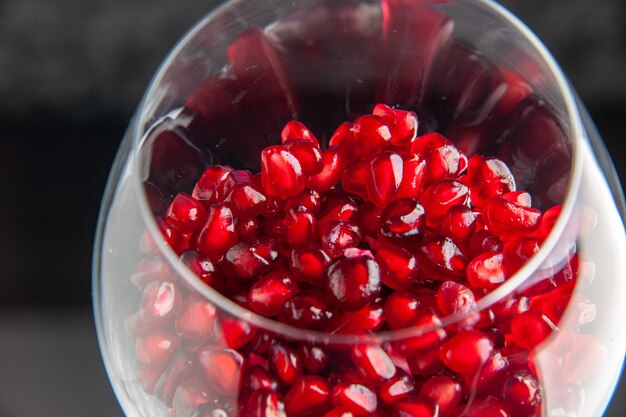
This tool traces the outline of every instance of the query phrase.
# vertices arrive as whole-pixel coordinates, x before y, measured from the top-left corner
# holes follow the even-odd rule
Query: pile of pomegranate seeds
[[[289,335],[274,335],[218,310],[156,260],[144,259],[132,280],[143,292],[140,309],[126,321],[128,330],[136,339],[136,356],[142,389],[160,398],[176,417],[239,416],[243,417],[370,416],[460,417],[467,416],[531,417],[540,415],[542,391],[531,360],[533,349],[555,330],[575,286],[577,263],[575,256],[554,276],[483,311],[477,311],[476,302],[504,282],[538,251],[561,210],[557,205],[543,213],[532,207],[530,194],[517,189],[509,168],[499,159],[474,155],[468,158],[444,137],[434,132],[417,137],[418,121],[416,114],[379,104],[367,115],[339,126],[325,149],[310,130],[298,121],[288,122],[281,134],[282,143],[262,150],[260,174],[218,165],[207,167],[190,195],[182,192],[174,197],[165,216],[156,220],[165,239],[180,258],[204,283],[251,311],[293,327],[333,334],[364,334],[408,328],[418,328],[411,336],[385,343],[328,346],[289,339]],[[453,315],[461,318],[444,327],[441,318]],[[580,305],[596,311],[592,304],[583,300]]]

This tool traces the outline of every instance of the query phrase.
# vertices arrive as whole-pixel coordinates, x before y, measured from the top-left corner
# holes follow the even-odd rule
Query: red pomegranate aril
[[[236,218],[257,216],[266,210],[268,203],[268,196],[266,196],[260,186],[253,183],[237,183],[230,188],[224,202],[228,204]]]
[[[170,282],[153,281],[145,286],[140,303],[139,314],[143,321],[146,325],[165,324],[171,318],[182,302],[182,298],[180,292],[174,284]]]
[[[380,117],[390,126],[392,133],[391,144],[398,146],[406,146],[411,144],[417,137],[418,121],[416,114],[412,112],[408,111],[394,109],[382,104],[377,104],[374,108],[372,114]]]
[[[418,314],[421,304],[418,298],[415,294],[409,291],[395,291],[386,298],[383,308],[385,319],[388,326],[393,330],[405,328],[409,326],[414,321]]]
[[[550,208],[543,213],[540,224],[539,228],[535,232],[536,236],[541,240],[545,240],[548,236],[552,230],[558,219],[561,213],[562,209],[562,205],[558,205]]]
[[[333,220],[327,223],[320,224],[320,239],[322,248],[331,258],[336,259],[342,255],[345,249],[357,247],[361,240],[362,234],[359,225],[353,222],[337,220]]]
[[[327,274],[327,289],[329,293],[341,308],[348,310],[356,310],[364,306],[375,299],[380,291],[381,287],[380,274],[380,268],[376,261],[370,256],[363,255],[342,259],[337,261],[329,267]]]
[[[532,207],[532,200],[530,194],[525,191],[521,190],[519,191],[515,191],[507,193],[501,195],[501,197],[511,202],[519,205],[523,207]]]
[[[377,407],[377,398],[375,393],[365,385],[353,383],[341,382],[334,387],[332,391],[332,398],[333,402],[336,407],[344,407],[350,411],[355,417],[369,415],[375,411]]]
[[[181,383],[176,389],[173,395],[172,402],[172,409],[177,417],[195,417],[200,406],[209,402],[214,394],[206,382],[199,378],[191,378]]]
[[[468,253],[470,258],[474,258],[484,253],[491,252],[502,252],[504,246],[501,240],[496,236],[486,230],[478,230],[470,237],[468,247]]]
[[[302,374],[303,368],[302,362],[296,350],[292,347],[286,344],[275,341],[270,348],[270,366],[279,379],[281,381],[285,384],[290,385]]]
[[[494,252],[489,252],[479,255],[470,262],[467,267],[467,278],[469,283],[475,288],[491,290],[496,288],[506,281],[510,274],[503,261],[503,253]]]
[[[257,365],[249,365],[244,372],[242,379],[242,391],[249,393],[263,389],[277,392],[279,389],[279,383],[264,367]]]
[[[529,309],[523,313],[513,318],[511,322],[511,334],[513,339],[516,344],[524,349],[531,350],[545,340],[553,331],[557,330],[556,325],[550,321],[548,317],[533,309]]]
[[[401,184],[396,195],[397,198],[415,198],[419,196],[423,189],[425,181],[425,177],[426,161],[415,155],[403,161],[403,175]]]
[[[299,328],[314,330],[323,330],[332,320],[333,314],[328,305],[323,299],[312,294],[302,294],[294,297],[284,303],[284,307],[279,315],[279,320],[283,322]]]
[[[204,222],[206,214],[205,207],[197,200],[185,193],[182,192],[177,194],[168,209],[167,216],[167,221],[182,233],[188,233],[197,230]]]
[[[282,310],[285,303],[299,291],[298,287],[294,280],[285,272],[281,271],[274,271],[263,276],[254,284],[250,290],[249,299],[248,303],[251,310],[268,317],[275,316]]]
[[[434,376],[424,382],[419,391],[419,397],[427,399],[438,405],[440,417],[447,417],[451,416],[455,409],[459,404],[463,397],[462,387],[460,383],[448,376],[443,375],[441,376]]]
[[[196,340],[202,340],[211,337],[214,323],[217,313],[215,306],[199,297],[193,294],[188,296],[184,303],[178,312],[175,322],[175,328],[178,335],[185,339]]]
[[[380,384],[377,391],[378,397],[383,403],[388,406],[393,404],[399,400],[406,397],[415,391],[415,384],[411,377],[401,372],[395,376],[388,380]]]
[[[290,256],[290,267],[295,279],[298,281],[309,283],[319,287],[324,286],[324,278],[327,267],[331,264],[331,259],[319,245],[312,243],[309,245],[293,249]]]
[[[485,221],[490,231],[502,238],[510,236],[520,237],[532,232],[539,226],[540,222],[541,212],[536,209],[522,206],[511,202],[501,197],[492,197],[485,202]]]
[[[222,201],[225,196],[225,187],[227,176],[234,170],[230,167],[226,166],[215,165],[207,168],[202,175],[196,184],[193,191],[192,196],[195,199],[204,202],[206,205]]]
[[[223,204],[214,204],[210,206],[206,223],[200,231],[197,237],[196,244],[197,250],[213,259],[220,259],[231,247],[237,243],[237,237],[234,225],[234,217],[232,212],[229,207]]]
[[[305,371],[310,374],[321,374],[326,370],[330,362],[328,354],[322,347],[314,345],[303,344],[298,347],[298,352],[303,364]]]
[[[283,201],[283,208],[287,213],[289,210],[300,211],[306,211],[315,215],[319,214],[321,202],[319,193],[311,189],[306,189],[295,196],[288,198]]]
[[[516,190],[514,178],[506,164],[497,158],[485,158],[479,155],[473,155],[468,162],[468,181],[471,192],[472,204],[475,206],[482,206],[488,198],[499,196]]]
[[[326,192],[336,185],[341,180],[344,171],[347,166],[347,158],[342,149],[336,146],[332,146],[322,151],[322,158],[323,168],[319,173],[309,177],[309,187],[319,193]]]
[[[230,271],[236,278],[243,280],[251,280],[260,277],[278,257],[278,246],[276,240],[262,237],[239,243],[231,247],[226,253],[224,259],[224,266],[228,268],[224,272]]]
[[[323,417],[355,417],[355,416],[348,408],[344,407],[337,407],[323,415]]]
[[[502,355],[501,351],[495,350],[480,369],[477,375],[470,374],[462,376],[461,382],[463,382],[466,390],[475,390],[477,394],[482,396],[483,394],[492,392],[494,387],[501,387],[502,380],[506,375],[507,370],[510,369],[510,364],[507,358]]]
[[[350,334],[357,334],[374,332],[380,329],[383,325],[385,320],[382,307],[373,303],[371,303],[355,311],[345,311],[335,315],[335,319],[329,329],[329,333]]]
[[[452,281],[445,281],[439,288],[437,292],[436,299],[438,308],[441,313],[446,316],[456,314],[467,314],[476,310],[476,303],[474,295],[471,289],[459,283]]]
[[[292,248],[295,248],[303,245],[311,241],[312,237],[314,236],[316,220],[312,213],[305,211],[296,211],[292,209],[286,214],[285,221],[285,233],[283,237],[286,244]]]
[[[533,255],[539,251],[540,243],[536,238],[526,236],[521,238],[505,243],[503,249],[504,263],[509,272],[513,273],[520,269]]]
[[[392,417],[439,417],[440,415],[438,405],[429,399],[425,398],[409,397],[401,399],[394,404],[392,411]]]
[[[425,183],[427,184],[439,180],[456,178],[461,172],[464,167],[460,152],[446,139],[438,133],[428,133],[417,138],[411,145],[411,153],[416,155],[426,161],[425,174]]]
[[[261,232],[261,225],[256,217],[250,218],[240,218],[236,219],[235,224],[235,230],[237,235],[238,241],[243,241],[252,239],[258,236]]]
[[[306,179],[300,163],[296,156],[283,146],[276,145],[265,148],[262,152],[262,159],[261,163],[262,167],[262,182],[264,190],[268,195],[278,197],[289,197],[294,196],[303,191],[306,185]]]
[[[477,222],[477,213],[473,211],[468,207],[464,205],[455,205],[450,208],[444,217],[441,227],[442,234],[450,238],[460,247],[467,247],[468,243],[476,228]]]
[[[318,146],[315,145],[309,141],[301,139],[290,139],[284,142],[284,147],[299,161],[303,174],[308,176],[318,174],[323,169],[322,153]]]
[[[354,140],[353,123],[348,122],[344,122],[335,130],[329,141],[329,147],[336,146],[341,146],[349,155],[353,155],[355,145]]]
[[[256,330],[246,321],[233,318],[221,318],[219,321],[219,329],[218,333],[223,338],[225,345],[232,349],[238,349],[254,339],[256,335]]]
[[[362,160],[367,160],[380,152],[386,146],[391,143],[392,135],[389,127],[382,118],[372,115],[364,115],[355,120],[353,124],[352,129],[354,135],[356,155]]]
[[[513,416],[518,417],[523,417],[534,416],[540,406],[542,394],[537,378],[527,371],[521,370],[509,375],[505,380],[502,387],[502,398],[509,407]]]
[[[425,377],[431,376],[440,372],[445,368],[439,356],[439,348],[437,347],[422,351],[414,355],[407,358],[407,360],[411,373],[416,376]]]
[[[198,252],[189,250],[185,252],[180,256],[180,260],[204,283],[218,291],[222,291],[224,286],[224,275],[208,257]]]
[[[359,215],[360,208],[356,201],[346,195],[341,195],[334,199],[328,199],[331,201],[325,201],[323,205],[322,210],[317,219],[317,223],[321,225],[325,225],[335,220],[348,221],[355,222]]]
[[[162,400],[167,406],[171,406],[175,392],[179,384],[189,378],[193,377],[198,366],[191,354],[184,350],[180,349],[173,353],[169,360],[165,370],[156,383],[154,388],[156,396]]]
[[[166,364],[170,356],[178,347],[180,343],[180,338],[168,331],[162,330],[158,330],[138,337],[135,342],[135,356],[138,362],[144,365],[156,368],[160,368]]]
[[[530,308],[530,300],[526,297],[513,294],[494,305],[491,308],[494,314],[494,324],[502,331],[506,332],[510,331],[511,320],[517,316],[522,314]]]
[[[440,180],[432,183],[426,188],[422,194],[421,199],[428,220],[434,224],[439,224],[447,213],[453,206],[466,204],[469,198],[469,189],[461,182],[454,180],[446,179],[448,180]]]
[[[154,395],[155,386],[158,381],[160,376],[162,375],[163,369],[159,368],[152,368],[148,366],[140,365],[137,368],[137,377],[139,384],[144,391],[150,395]]]
[[[295,380],[284,397],[285,409],[289,416],[299,417],[320,414],[332,407],[330,394],[331,388],[325,379],[321,377],[313,375],[302,376]]]
[[[356,163],[346,168],[343,174],[341,182],[342,188],[346,191],[360,196],[365,198],[367,195],[367,188],[370,172],[370,164],[367,162],[363,162],[359,163]]]
[[[161,217],[156,219],[157,226],[162,236],[165,243],[178,255],[188,249],[189,243],[187,238],[173,226],[169,224],[166,220]],[[151,242],[143,245],[150,247],[149,252],[156,252],[156,246],[150,235],[146,231],[144,239]]]
[[[399,154],[392,152],[385,152],[378,155],[370,162],[369,169],[369,174],[367,180],[367,193],[370,201],[374,204],[380,207],[385,207],[396,198],[399,189],[403,178],[403,168],[404,162]]]
[[[376,242],[374,245],[373,240],[371,245],[375,252],[375,259],[379,264],[381,271],[381,280],[383,284],[395,290],[405,290],[412,286],[415,282],[418,274],[418,266],[416,257],[406,250],[398,246],[383,242]]]
[[[130,276],[130,280],[138,289],[142,290],[149,283],[157,280],[161,281],[174,282],[177,280],[177,275],[172,272],[168,264],[164,260],[157,257],[148,256],[140,259],[135,269],[135,272]]]
[[[379,232],[381,220],[381,214],[383,209],[376,206],[370,202],[364,202],[359,208],[358,213],[356,217],[356,221],[361,225],[363,234],[369,236],[373,237],[377,237]]]
[[[446,337],[446,333],[438,316],[428,308],[423,308],[416,314],[416,318],[407,326],[415,329],[413,336],[393,342],[393,346],[401,353],[407,356],[412,356],[420,354],[421,352],[428,351],[439,345]]]
[[[426,218],[424,208],[417,200],[409,198],[403,198],[394,201],[385,207],[380,216],[380,231],[381,235],[389,239],[400,240],[414,239],[420,236],[425,223]]]
[[[510,417],[512,416],[508,409],[507,405],[491,397],[487,399],[475,401],[469,406],[463,405],[459,406],[457,410],[454,414],[454,417]],[[533,416],[525,416],[528,417],[535,417]]]
[[[467,261],[465,257],[453,241],[449,238],[439,235],[425,237],[421,242],[417,251],[418,259],[420,262],[420,268],[426,277],[430,279],[443,281],[452,280],[460,280],[464,278]]]
[[[208,345],[199,350],[198,354],[198,360],[207,378],[206,379],[213,389],[220,394],[228,396],[235,396],[238,394],[242,373],[245,366],[245,360],[243,356],[235,350],[216,346]]]
[[[443,344],[440,349],[440,357],[443,363],[450,369],[461,374],[471,375],[476,373],[487,360],[491,354],[494,348],[493,343],[489,337],[480,331],[468,330],[457,334]]]
[[[285,126],[281,132],[281,140],[283,144],[288,140],[292,139],[296,139],[308,141],[314,145],[319,149],[319,142],[315,135],[302,123],[295,120],[293,120],[286,123]]]
[[[241,417],[287,417],[285,410],[285,406],[278,394],[272,391],[262,389],[257,391],[252,392],[244,409],[243,416]]]
[[[387,380],[396,375],[396,368],[392,360],[382,347],[376,345],[358,344],[352,348],[351,354],[353,361],[356,367],[369,381],[376,382]]]

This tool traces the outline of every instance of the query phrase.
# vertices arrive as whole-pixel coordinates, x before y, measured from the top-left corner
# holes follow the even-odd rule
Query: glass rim
[[[145,118],[148,98],[154,96],[158,86],[169,66],[189,40],[193,38],[205,25],[222,12],[241,0],[231,0],[212,10],[195,24],[179,40],[161,64],[151,82],[138,108],[136,117],[129,133],[133,141],[130,158],[133,186],[140,212],[150,235],[156,243],[161,254],[187,284],[218,308],[238,319],[247,322],[259,330],[282,336],[287,339],[338,345],[351,345],[355,343],[378,343],[396,341],[425,334],[431,331],[457,323],[468,317],[468,313],[459,313],[440,317],[441,324],[421,325],[394,330],[389,330],[364,334],[332,333],[298,328],[258,314],[236,303],[204,283],[183,263],[172,249],[162,238],[154,216],[151,211],[141,178],[141,163],[140,152],[145,132],[141,131],[143,126],[147,125]],[[513,26],[532,47],[546,65],[557,85],[559,93],[564,101],[569,123],[569,136],[572,140],[572,159],[570,175],[561,211],[550,233],[537,252],[515,273],[502,284],[489,292],[476,303],[476,307],[471,313],[479,313],[509,295],[524,284],[543,263],[557,244],[573,214],[580,186],[582,173],[582,158],[581,145],[585,138],[584,130],[574,93],[559,66],[546,47],[529,28],[508,10],[493,0],[471,0],[474,4],[481,5]]]

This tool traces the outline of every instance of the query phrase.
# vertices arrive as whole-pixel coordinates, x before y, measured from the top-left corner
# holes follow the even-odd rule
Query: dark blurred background
[[[92,244],[98,209],[105,182],[118,145],[131,116],[160,61],[184,31],[220,1],[206,0],[0,0],[0,220],[0,417],[122,417],[103,368],[92,323],[90,290]],[[501,2],[530,26],[553,52],[587,105],[604,138],[622,179],[626,178],[626,153],[623,148],[626,114],[626,3],[622,0],[527,0],[523,2],[509,0]],[[626,388],[623,382],[606,416],[626,416]]]

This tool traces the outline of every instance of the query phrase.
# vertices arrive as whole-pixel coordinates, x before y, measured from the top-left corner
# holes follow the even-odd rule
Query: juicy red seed
[[[330,394],[331,388],[326,380],[322,377],[311,375],[302,376],[295,380],[291,387],[284,397],[285,409],[289,416],[307,416],[313,414],[321,413],[327,410],[331,407],[331,399]]]
[[[290,139],[298,139],[307,141],[319,148],[319,144],[318,140],[312,132],[302,123],[298,121],[294,120],[287,122],[281,133],[281,139],[283,144]]]
[[[416,257],[406,250],[398,246],[392,244],[381,242],[373,243],[372,240],[371,245],[375,252],[375,259],[379,264],[381,271],[381,281],[387,286],[395,290],[403,290],[407,289],[414,284],[418,274],[418,266]]]
[[[366,416],[375,411],[377,407],[377,398],[375,393],[368,387],[360,384],[352,383],[339,383],[332,389],[332,398],[333,402],[336,407],[344,407],[352,413],[355,417],[360,416]]]
[[[353,362],[359,371],[370,381],[381,381],[391,379],[396,373],[396,368],[392,360],[382,347],[373,345],[360,344],[354,346],[351,352]]]
[[[144,287],[143,293],[140,303],[139,313],[143,321],[146,325],[157,324],[165,324],[175,313],[181,303],[181,297],[180,292],[174,284],[170,282],[165,282],[153,281]]]
[[[394,201],[385,207],[380,216],[380,232],[385,238],[402,240],[409,239],[414,239],[420,236],[425,223],[425,217],[424,207],[416,200],[409,198],[404,198]]]
[[[232,349],[237,349],[245,345],[252,340],[253,340],[256,335],[256,331],[247,321],[230,318],[225,318],[220,320],[220,332],[226,345]]]
[[[250,290],[249,299],[249,308],[262,315],[270,317],[275,316],[283,309],[284,304],[298,292],[298,287],[294,280],[285,272],[281,271],[274,271],[263,276],[254,284]]]
[[[357,217],[357,222],[361,225],[363,233],[370,236],[375,237],[378,235],[380,227],[381,219],[382,208],[376,206],[370,202],[366,202],[360,206]]]
[[[305,175],[314,175],[320,173],[323,167],[322,154],[318,146],[309,141],[301,139],[290,139],[284,142],[284,147],[292,154],[293,154],[300,164],[302,171]]]
[[[304,344],[298,348],[298,352],[307,373],[314,374],[320,374],[329,366],[329,357],[326,351],[322,347]]]
[[[479,155],[473,155],[468,162],[468,180],[471,191],[472,199],[472,205],[481,207],[485,201],[491,197],[499,196],[516,190],[514,178],[506,164],[500,160],[495,158],[485,158]]]
[[[171,247],[174,252],[179,255],[183,252],[188,249],[188,242],[183,234],[176,229],[165,220],[162,218],[157,218],[156,221],[158,227],[161,234],[164,239],[166,244]],[[152,239],[149,236],[148,239]]]
[[[437,235],[424,238],[418,248],[417,253],[420,263],[420,268],[426,277],[430,279],[445,281],[450,279],[455,280],[459,280],[464,278],[467,261],[459,249],[452,240],[444,236],[435,236]]]
[[[370,201],[374,204],[380,207],[384,207],[396,198],[403,178],[403,160],[397,153],[389,152],[385,152],[378,155],[370,162],[369,169],[369,174],[367,180],[367,193]]]
[[[385,405],[391,405],[400,399],[404,398],[414,392],[415,388],[414,382],[410,376],[401,373],[382,383],[378,388],[378,397]]]
[[[441,343],[446,337],[446,332],[443,328],[440,317],[427,308],[422,308],[416,315],[415,319],[409,324],[409,327],[415,327],[414,336],[399,340],[393,343],[394,347],[400,352],[408,356],[418,355],[425,351],[429,351]]]
[[[445,215],[454,205],[465,205],[469,198],[469,189],[462,183],[458,181],[448,179],[434,182],[425,189],[421,198],[427,217],[430,221],[440,223]]]
[[[227,202],[236,218],[256,216],[262,213],[266,210],[268,203],[268,196],[266,196],[260,186],[252,183],[237,183],[231,187],[224,201],[226,204]]]
[[[285,232],[284,237],[286,244],[293,248],[301,246],[309,242],[314,235],[316,221],[314,216],[312,213],[305,211],[296,211],[292,209],[286,214],[285,223]]]
[[[453,417],[510,417],[512,416],[508,410],[507,405],[493,398],[487,398],[489,399],[475,401],[468,407],[461,405],[455,413]]]
[[[334,220],[320,225],[320,237],[322,248],[331,258],[337,258],[341,256],[345,249],[357,247],[356,246],[360,243],[362,236],[360,228],[358,224],[348,221]]]
[[[546,339],[556,328],[555,324],[546,316],[535,310],[531,309],[514,318],[511,322],[511,332],[513,339],[518,346],[530,350],[534,348]]]
[[[156,383],[154,388],[156,394],[167,406],[171,406],[175,392],[179,384],[186,379],[193,377],[198,365],[194,358],[185,350],[180,349],[172,354],[165,370]]]
[[[542,397],[541,390],[538,380],[529,371],[521,370],[509,375],[504,382],[502,386],[502,398],[507,404],[513,415],[517,417],[534,416],[540,406]]]
[[[463,396],[462,388],[460,383],[448,376],[433,376],[425,382],[420,389],[418,397],[427,399],[438,405],[439,409],[439,415],[442,417],[449,417],[462,400]]]
[[[481,254],[489,252],[502,252],[504,245],[500,239],[486,230],[479,230],[470,237],[468,248],[469,257],[474,258]]]
[[[463,168],[463,162],[460,152],[449,141],[439,134],[435,133],[430,133],[419,137],[411,144],[411,154],[414,154],[426,161],[425,174],[425,180],[426,184],[439,180],[455,178],[459,175]]]
[[[185,301],[178,313],[175,322],[175,328],[177,333],[184,339],[198,340],[202,340],[210,336],[213,329],[214,322],[216,318],[217,312],[215,306],[192,294]]]
[[[407,360],[411,373],[415,375],[424,377],[433,375],[441,372],[444,366],[439,357],[439,348],[433,348],[428,350],[422,351],[415,355],[407,358]]]
[[[167,221],[175,227],[182,233],[187,233],[197,230],[204,222],[206,214],[206,210],[202,204],[187,194],[182,192],[177,194],[168,209],[167,216]]]
[[[263,367],[258,365],[248,366],[242,378],[242,389],[248,392],[252,392],[263,389],[273,391],[279,391],[279,382]]]
[[[476,228],[477,220],[477,213],[473,211],[468,207],[464,205],[455,205],[450,208],[444,218],[441,228],[441,233],[450,238],[459,246],[466,247]]]
[[[353,141],[354,142],[353,124],[349,122],[344,122],[337,128],[331,137],[329,141],[329,147],[336,146],[340,146],[351,155],[354,147]]]
[[[385,301],[383,309],[386,322],[389,327],[393,330],[405,328],[411,324],[416,318],[419,312],[420,304],[419,298],[409,291],[395,291]]]
[[[198,411],[202,405],[207,404],[210,400],[212,395],[212,391],[205,381],[196,377],[184,381],[176,388],[171,402],[172,410],[177,417],[195,417]]]
[[[284,404],[277,393],[267,390],[259,390],[251,393],[251,394],[244,409],[243,417],[287,417]]]
[[[497,327],[503,331],[509,331],[511,320],[515,317],[527,311],[530,307],[530,301],[527,297],[514,295],[510,295],[510,296],[492,306],[491,308],[494,313],[494,321]]]
[[[186,251],[181,255],[180,260],[203,282],[207,285],[219,291],[223,290],[223,274],[216,267],[209,258],[195,251]]]
[[[306,185],[306,178],[303,172],[301,164],[294,154],[293,154],[283,146],[277,145],[265,148],[262,153],[262,159],[261,163],[262,167],[261,175],[263,187],[266,193],[271,196],[282,197],[289,197],[294,196],[303,191]]]
[[[307,211],[315,215],[319,213],[321,201],[320,200],[320,195],[315,191],[311,189],[306,189],[295,196],[285,199],[283,203],[283,207],[285,211],[293,210],[298,211]]]
[[[374,108],[372,114],[380,117],[392,128],[392,135],[391,144],[398,146],[404,146],[409,145],[416,139],[418,127],[418,120],[416,115],[412,112],[401,110],[397,110],[389,107],[383,104],[377,104]]]
[[[504,264],[509,272],[509,273],[513,273],[520,269],[531,257],[539,251],[540,243],[536,238],[530,237],[522,237],[522,238],[508,242],[504,246],[503,250]]]
[[[429,399],[423,398],[407,397],[400,400],[394,404],[392,411],[392,417],[439,417],[439,407]]]
[[[205,202],[208,204],[214,203],[222,201],[225,196],[225,187],[227,176],[233,171],[232,167],[215,165],[207,168],[198,181],[195,186],[192,195],[194,199]]]
[[[168,264],[158,257],[145,257],[140,259],[135,269],[135,272],[131,275],[130,280],[135,286],[141,290],[149,283],[156,280],[175,282],[177,277],[176,274],[172,273]]]
[[[217,392],[223,395],[232,396],[237,394],[239,389],[242,371],[244,369],[245,361],[244,357],[235,350],[231,349],[222,348],[218,346],[206,346],[198,351],[198,359],[210,385]]]
[[[309,181],[309,187],[319,193],[326,192],[336,185],[341,179],[344,171],[347,166],[347,157],[339,147],[330,147],[322,152],[323,169],[317,174],[310,176]]]
[[[525,191],[514,191],[508,193],[502,194],[501,197],[511,202],[519,205],[523,207],[532,207],[532,201],[531,197],[529,193]],[[557,207],[559,206],[554,206]],[[550,210],[546,211],[547,212]]]
[[[244,280],[251,280],[260,277],[274,262],[278,256],[278,246],[275,240],[264,238],[258,238],[247,241],[238,243],[230,248],[225,255],[225,266],[238,278]]]
[[[180,343],[180,339],[167,331],[161,331],[160,330],[138,337],[135,342],[135,355],[139,363],[155,368],[159,368],[166,364],[170,356],[178,347]]]
[[[360,208],[358,204],[351,198],[347,197],[343,197],[332,201],[326,202],[317,220],[318,224],[322,225],[327,224],[334,220],[353,221],[357,218]]]
[[[353,124],[352,129],[356,146],[356,154],[361,160],[366,160],[377,154],[386,146],[391,143],[392,135],[389,127],[382,118],[372,115],[364,115],[355,120]]]
[[[462,314],[470,313],[476,309],[476,303],[474,295],[471,289],[459,283],[452,281],[445,281],[439,288],[437,292],[436,299],[439,310],[443,315]]]
[[[290,385],[302,374],[303,368],[302,362],[296,350],[288,345],[275,342],[270,346],[270,364],[274,372],[281,381],[285,384]]]
[[[506,281],[509,275],[508,271],[503,262],[503,257],[502,253],[487,252],[480,255],[473,259],[467,266],[467,278],[469,283],[475,288],[491,290],[496,288]]]
[[[492,197],[485,204],[485,221],[490,231],[501,237],[505,235],[523,236],[533,231],[539,226],[541,214],[539,210],[533,208],[525,207],[507,200],[501,197]]]
[[[322,330],[328,325],[334,315],[326,302],[319,297],[312,295],[306,294],[293,297],[285,303],[282,311],[279,316],[279,320],[283,322],[303,329]]]
[[[369,256],[358,256],[340,260],[331,265],[328,270],[327,277],[327,290],[342,309],[355,310],[365,306],[368,303],[376,298],[381,289],[380,272],[379,266],[373,258]]]
[[[415,198],[419,196],[423,189],[425,181],[425,175],[426,161],[416,156],[411,156],[413,157],[404,160],[403,167],[403,175],[401,184],[396,196],[399,198]]]
[[[257,218],[253,217],[254,218],[242,218],[236,219],[235,226],[235,230],[239,241],[243,241],[252,239],[256,237],[260,234],[261,230],[261,226]]]
[[[559,217],[562,210],[562,205],[558,205],[552,207],[544,212],[541,221],[539,228],[535,232],[540,240],[544,240],[550,233],[554,225],[557,221]]]
[[[337,407],[339,408],[335,408],[327,413],[322,416],[324,417],[354,417],[354,415],[348,408],[342,407]]]
[[[360,163],[357,163],[351,166],[347,167],[343,174],[341,183],[344,190],[355,194],[364,197],[367,195],[367,186],[370,173],[370,167],[369,163],[364,162]]]
[[[340,314],[336,314],[336,318],[329,330],[330,333],[351,334],[367,333],[376,331],[381,328],[384,322],[383,308],[375,304],[369,304],[355,311],[345,311]]]
[[[223,204],[215,204],[210,206],[209,211],[205,225],[199,232],[196,245],[198,251],[214,259],[217,259],[224,255],[231,247],[237,243],[237,236],[235,231],[233,214],[229,207]]]
[[[316,244],[309,244],[309,245],[292,250],[290,258],[290,268],[296,280],[313,284],[317,286],[323,286],[325,273],[327,268],[331,264],[331,259],[321,247]]]
[[[487,360],[491,354],[494,348],[493,343],[489,337],[480,331],[468,330],[459,333],[443,344],[440,349],[440,357],[442,361],[449,369],[462,374],[475,374]]]
[[[481,367],[477,375],[473,375],[469,374],[464,376],[464,386],[468,389],[475,390],[480,395],[491,391],[495,387],[501,387],[500,383],[510,366],[509,362],[506,357],[502,356],[501,352],[496,350]]]

